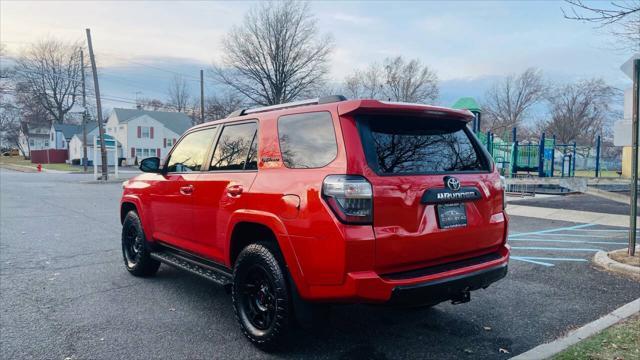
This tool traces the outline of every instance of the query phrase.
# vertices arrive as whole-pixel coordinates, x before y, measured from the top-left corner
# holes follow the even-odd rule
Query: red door
[[[150,198],[150,205],[154,226],[153,235],[155,239],[186,250],[193,251],[194,225],[193,219],[194,213],[194,198],[201,192],[195,185],[218,128],[214,127],[192,132],[184,136],[169,156],[164,175],[157,175],[161,178],[149,188]]]
[[[192,237],[193,197],[194,183],[198,173],[170,173],[166,175],[159,175],[159,181],[155,182],[150,191],[150,204],[154,227],[153,232],[153,238],[171,245],[179,247],[187,246]]]
[[[225,125],[213,153],[209,171],[199,174],[195,186],[198,192],[194,198],[193,211],[194,230],[193,245],[199,254],[222,264],[225,259],[227,239],[231,235],[227,233],[230,217],[236,211],[247,207],[251,200],[250,188],[257,174],[257,142],[256,137],[257,125],[255,122]]]

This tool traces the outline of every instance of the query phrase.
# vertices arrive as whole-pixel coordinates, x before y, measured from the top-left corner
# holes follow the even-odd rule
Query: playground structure
[[[466,109],[473,113],[475,117],[469,126],[493,158],[502,175],[508,178],[535,177],[543,178],[564,177],[589,177],[593,178],[621,176],[622,149],[611,145],[603,146],[600,135],[596,137],[594,144],[580,145],[575,142],[569,143],[560,143],[553,134],[550,138],[544,132],[536,141],[518,139],[517,129],[513,128],[510,132],[499,135],[490,131],[486,132],[481,132],[481,109],[473,98],[466,97],[458,100],[452,107],[459,109]]]
[[[506,177],[516,177],[523,174],[540,177],[573,177],[578,176],[599,178],[600,177],[620,177],[621,150],[606,146],[607,154],[603,154],[604,148],[600,136],[597,136],[594,146],[581,146],[574,142],[567,144],[559,143],[554,135],[550,139],[543,132],[538,141],[520,141],[517,137],[517,131],[515,127],[508,136],[498,136],[490,131],[485,133],[479,131],[475,134],[493,158],[501,174]]]

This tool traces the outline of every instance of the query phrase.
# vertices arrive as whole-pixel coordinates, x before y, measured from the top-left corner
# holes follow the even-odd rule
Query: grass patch
[[[607,329],[570,347],[553,358],[556,360],[565,360],[584,359],[595,360],[600,359],[605,360],[622,359],[626,360],[635,359],[640,359],[640,314],[636,314],[630,318]]]
[[[37,164],[32,164],[30,160],[26,160],[21,156],[0,156],[0,165],[6,164],[7,165],[12,165],[30,167],[36,170]],[[74,166],[64,163],[58,163],[54,164],[42,164],[42,168],[46,169],[62,171],[70,171],[75,172],[82,171],[82,168]]]
[[[629,256],[627,250],[625,249],[626,250],[616,251],[610,252],[608,255],[610,258],[618,262],[629,265],[633,266],[640,267],[640,254],[636,254],[636,256]]]
[[[578,177],[595,177],[595,170],[576,170],[575,172],[575,176]],[[619,177],[621,176],[614,170],[601,170],[600,173],[600,177],[620,178]]]

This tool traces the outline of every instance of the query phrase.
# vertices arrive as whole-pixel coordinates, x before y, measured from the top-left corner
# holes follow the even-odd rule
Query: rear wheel
[[[139,216],[135,211],[129,211],[123,221],[122,236],[122,247],[124,263],[128,271],[135,276],[145,277],[155,275],[161,263],[150,257],[144,233]]]
[[[244,334],[253,344],[264,348],[271,348],[276,345],[285,337],[289,327],[291,308],[289,292],[283,268],[277,257],[278,252],[267,243],[256,243],[246,247],[239,255],[234,268],[234,281],[232,291],[232,297],[235,312]]]

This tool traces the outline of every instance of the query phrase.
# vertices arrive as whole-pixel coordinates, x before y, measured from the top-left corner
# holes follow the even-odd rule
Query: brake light
[[[373,197],[371,184],[363,177],[354,175],[330,175],[325,178],[322,188],[322,196],[341,222],[353,224],[371,224],[373,217],[372,209],[373,205],[372,201]]]

